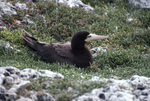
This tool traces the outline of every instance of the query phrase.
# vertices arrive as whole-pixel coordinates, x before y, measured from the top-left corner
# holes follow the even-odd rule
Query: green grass
[[[15,50],[5,50],[4,46],[0,46],[0,51],[1,55],[0,60],[0,66],[13,66],[17,67],[21,69],[25,68],[44,69],[49,69],[63,74],[66,77],[62,80],[56,80],[42,79],[34,80],[31,84],[26,86],[27,90],[33,90],[40,91],[45,88],[43,83],[40,83],[48,80],[52,84],[48,89],[47,87],[47,92],[51,94],[59,101],[66,101],[82,94],[91,90],[92,88],[103,87],[106,85],[101,82],[85,82],[94,76],[109,78],[113,76],[118,76],[121,80],[121,78],[125,79],[129,78],[133,75],[141,75],[150,77],[150,23],[149,25],[150,17],[150,12],[146,9],[142,9],[134,8],[130,5],[128,5],[127,0],[119,0],[115,1],[111,0],[101,0],[97,1],[85,0],[81,0],[85,3],[90,5],[96,9],[92,12],[87,12],[82,9],[75,8],[71,8],[64,6],[60,4],[56,5],[55,3],[49,2],[36,2],[36,6],[30,3],[26,3],[29,8],[33,7],[36,11],[27,10],[23,12],[18,10],[18,15],[13,16],[9,16],[5,15],[2,20],[8,23],[8,29],[2,30],[0,32],[0,40],[11,43],[10,44]],[[101,35],[108,35],[110,39],[104,40],[94,41],[86,44],[90,48],[101,46],[104,47],[108,47],[109,51],[103,54],[99,54],[91,65],[91,68],[83,69],[77,68],[71,65],[62,65],[58,63],[48,64],[42,61],[40,57],[37,53],[33,51],[26,45],[21,36],[23,29],[27,30],[30,33],[35,37],[42,41],[47,42],[65,42],[70,40],[72,35],[77,31],[84,30]],[[35,23],[34,25],[28,25],[20,26],[15,23],[16,20],[22,20],[24,15],[29,14]],[[68,93],[67,88],[69,87],[73,88],[73,91]],[[134,19],[131,21],[127,20],[130,18]],[[45,23],[42,15],[45,16]],[[11,1],[12,4],[17,1]],[[16,50],[21,50],[17,53]],[[22,92],[18,92],[19,94]]]

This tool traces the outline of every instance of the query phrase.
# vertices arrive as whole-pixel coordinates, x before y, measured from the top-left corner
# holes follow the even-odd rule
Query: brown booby
[[[91,54],[87,47],[85,47],[85,42],[88,41],[98,39],[104,39],[109,37],[107,36],[103,36],[92,34],[86,31],[80,31],[78,32],[72,37],[71,44],[65,43],[64,44],[58,43],[45,43],[41,42],[36,39],[31,35],[28,32],[24,31],[24,33],[22,35],[25,42],[33,49],[37,51],[42,58],[42,60],[48,63],[57,62],[61,63],[72,64],[78,67],[80,67],[82,68],[90,66],[90,63],[92,63],[93,59]]]

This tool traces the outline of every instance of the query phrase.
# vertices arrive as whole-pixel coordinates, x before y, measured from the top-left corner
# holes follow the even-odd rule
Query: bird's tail
[[[26,31],[24,29],[24,34],[23,32],[22,36],[24,40],[29,46],[30,47],[35,50],[38,50],[38,48],[40,44],[37,39],[36,39]]]

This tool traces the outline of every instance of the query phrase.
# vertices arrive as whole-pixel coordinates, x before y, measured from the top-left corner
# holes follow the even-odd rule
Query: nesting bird
[[[60,43],[45,43],[41,42],[36,39],[31,35],[28,32],[24,31],[24,33],[22,35],[25,42],[33,49],[37,51],[42,58],[42,60],[48,63],[56,62],[70,64],[74,65],[78,67],[84,68],[90,66],[90,62],[91,64],[93,60],[91,53],[85,45],[86,41],[94,40],[99,39],[105,39],[109,37],[107,36],[103,36],[92,34],[86,31],[80,31],[78,32],[72,37],[71,44],[67,43],[62,44]]]

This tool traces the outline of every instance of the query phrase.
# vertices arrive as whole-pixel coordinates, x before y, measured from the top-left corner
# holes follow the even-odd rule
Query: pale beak
[[[86,37],[88,38],[84,41],[88,41],[100,39],[105,39],[109,37],[107,36],[103,36],[94,34],[90,34]]]

